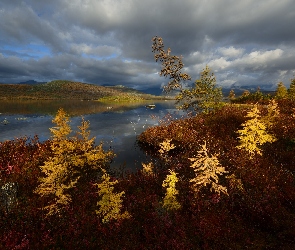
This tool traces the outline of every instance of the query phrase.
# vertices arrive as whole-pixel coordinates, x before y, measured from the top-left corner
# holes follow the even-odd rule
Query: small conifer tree
[[[242,96],[240,97],[244,98],[249,96],[250,95],[250,91],[246,90],[242,93]]]
[[[180,92],[176,97],[177,103],[182,103],[178,108],[186,110],[192,108],[196,111],[200,111],[207,112],[214,109],[218,108],[222,106],[222,102],[223,96],[221,87],[216,87],[216,78],[214,74],[208,66],[203,70],[200,75],[200,79],[195,81],[195,86],[189,89],[185,89]]]
[[[268,134],[266,130],[266,126],[264,122],[260,119],[260,112],[258,108],[257,104],[256,104],[251,111],[248,112],[246,117],[251,118],[242,124],[243,129],[239,130],[238,131],[240,141],[240,145],[237,146],[237,148],[246,150],[250,154],[250,158],[254,158],[253,157],[255,153],[262,155],[261,150],[259,146],[260,146],[268,142],[273,142],[277,139],[272,135]]]
[[[286,98],[288,93],[287,89],[283,83],[284,82],[279,82],[277,86],[277,88],[275,94],[275,98],[277,99],[281,99]]]
[[[268,129],[272,128],[276,120],[277,119],[278,119],[280,112],[278,105],[278,104],[274,99],[272,100],[271,100],[267,108],[268,110],[267,116],[261,117],[262,122],[265,124],[267,129]]]
[[[288,91],[288,95],[291,100],[295,100],[295,78],[293,78],[292,80],[291,78],[290,87]]]
[[[169,165],[173,159],[172,157],[169,157],[168,152],[176,147],[172,142],[171,144],[172,139],[166,139],[161,143],[160,144],[160,149],[158,151],[160,154],[161,159],[162,159],[164,164]]]
[[[102,181],[100,184],[96,184],[98,188],[98,194],[101,198],[101,199],[97,204],[99,207],[99,209],[95,211],[98,215],[102,216],[102,223],[106,223],[112,220],[116,220],[129,218],[130,216],[128,212],[121,213],[121,210],[123,206],[122,203],[123,202],[122,197],[123,196],[125,192],[123,191],[119,193],[114,193],[114,185],[118,183],[118,180],[112,181],[110,181],[110,176],[105,172],[102,177]]]
[[[235,94],[233,89],[231,89],[229,93],[229,96],[227,97],[231,100],[234,100],[235,98]]]
[[[263,93],[261,92],[261,88],[258,86],[256,90],[257,91],[252,94],[251,95],[251,99],[255,101],[258,101],[263,99],[264,97]]]
[[[63,209],[69,205],[71,201],[69,190],[75,187],[78,181],[82,175],[90,171],[102,170],[113,156],[113,152],[104,152],[102,145],[94,146],[94,138],[90,139],[88,138],[90,133],[88,130],[89,126],[89,122],[82,120],[82,124],[78,127],[79,131],[75,137],[69,137],[69,135],[72,131],[70,125],[70,121],[69,117],[63,109],[59,109],[53,121],[57,126],[50,129],[52,134],[51,147],[53,154],[41,167],[44,177],[40,178],[40,183],[34,192],[42,196],[51,197],[52,199],[49,205],[45,206],[45,210],[47,210],[47,215],[52,215],[60,213]]]
[[[160,149],[158,151],[161,155],[162,156],[164,157],[168,152],[176,147],[174,144],[171,144],[172,139],[164,139],[166,140],[161,143],[160,144]]]
[[[178,194],[178,190],[176,188],[176,183],[178,182],[178,178],[176,173],[174,171],[170,170],[169,169],[170,174],[167,175],[165,180],[164,180],[162,185],[165,189],[166,186],[166,193],[163,202],[163,208],[167,209],[168,210],[176,210],[180,208],[181,206],[179,202],[177,200],[176,195]]]
[[[153,167],[153,166],[152,162],[151,162],[147,164],[143,163],[142,164],[143,167],[142,172],[144,175],[149,176],[154,174]]]
[[[190,166],[194,169],[195,174],[195,178],[194,178],[189,181],[193,183],[193,189],[197,194],[202,187],[209,185],[211,192],[215,192],[219,194],[222,193],[227,194],[227,188],[219,184],[219,176],[217,175],[222,175],[228,172],[220,164],[217,157],[218,155],[216,154],[210,157],[206,146],[206,142],[202,145],[202,149],[198,151],[198,154],[196,158],[190,158],[188,159],[194,163]]]

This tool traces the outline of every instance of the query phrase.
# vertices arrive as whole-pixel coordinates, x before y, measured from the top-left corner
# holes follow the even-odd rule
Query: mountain
[[[29,80],[24,82],[20,82],[17,84],[38,84],[38,82],[34,80]]]
[[[47,82],[38,82],[34,80],[29,80],[27,81],[15,83],[0,83],[1,84],[22,84],[35,85],[40,84],[44,84]]]

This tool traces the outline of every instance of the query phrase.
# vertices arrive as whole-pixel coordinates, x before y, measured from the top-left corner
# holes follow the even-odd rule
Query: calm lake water
[[[185,114],[175,108],[174,101],[167,101],[145,102],[141,103],[108,105],[93,101],[0,101],[0,141],[10,140],[26,136],[31,137],[38,135],[41,141],[46,140],[51,136],[49,128],[55,126],[52,121],[58,109],[61,107],[71,116],[71,124],[72,130],[76,131],[81,122],[81,116],[90,122],[91,137],[96,137],[96,144],[102,142],[105,149],[112,149],[117,155],[112,164],[112,167],[126,166],[126,169],[134,170],[141,167],[141,162],[146,162],[147,158],[136,144],[136,136],[149,127],[158,125],[160,119],[170,114],[175,117],[180,117]],[[145,106],[149,104],[156,104],[155,109],[150,109]]]

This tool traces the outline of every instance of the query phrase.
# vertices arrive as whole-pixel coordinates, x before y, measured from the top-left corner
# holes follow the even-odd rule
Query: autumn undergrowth
[[[7,183],[17,183],[18,187],[17,202],[9,207],[1,207],[0,232],[0,249],[294,249],[295,232],[295,122],[294,101],[284,99],[264,104],[255,104],[244,106],[227,105],[213,112],[198,114],[189,118],[163,123],[159,126],[149,128],[138,137],[138,144],[154,158],[151,162],[144,162],[142,168],[135,172],[115,173],[108,167],[108,162],[115,156],[93,144],[93,138],[89,138],[88,128],[89,123],[83,119],[74,138],[68,135],[68,119],[65,113],[59,113],[58,123],[52,128],[53,136],[49,141],[40,142],[37,137],[32,139],[24,138],[0,143],[0,187]]]

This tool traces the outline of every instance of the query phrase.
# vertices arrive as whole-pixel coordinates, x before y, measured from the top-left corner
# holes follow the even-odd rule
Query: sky
[[[218,85],[227,88],[242,86],[258,86],[262,89],[275,89],[280,80],[289,88],[291,78],[295,78],[295,4],[294,0],[163,0],[0,0],[0,83],[15,83],[30,80],[45,82],[60,79],[78,81],[103,85],[122,85],[142,90],[149,88],[160,88],[170,80],[159,76],[161,65],[155,62],[151,47],[153,36],[162,37],[166,49],[171,48],[171,54],[183,57],[184,71],[192,76],[192,83],[200,77],[200,72],[208,65],[216,76]]]

